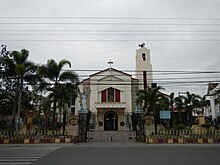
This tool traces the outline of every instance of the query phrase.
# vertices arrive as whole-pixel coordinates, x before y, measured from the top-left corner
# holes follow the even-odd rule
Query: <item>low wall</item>
[[[220,143],[220,133],[219,131],[215,131],[206,133],[206,134],[202,132],[198,132],[196,135],[195,132],[192,132],[182,131],[180,132],[173,132],[173,134],[167,134],[151,135],[146,137],[146,143],[178,143],[182,144],[191,143],[211,143],[209,144],[216,143]]]
[[[27,131],[23,132],[9,131],[0,131],[0,144],[27,144],[44,143],[77,143],[78,141],[78,136],[74,136],[66,134],[62,135],[59,131],[49,130],[45,131]]]
[[[22,139],[24,138],[18,138],[4,139],[0,139],[0,144],[30,144],[47,143],[77,143],[78,141],[78,137],[73,137],[75,138],[40,138],[42,139],[34,138],[28,138]]]
[[[146,139],[146,143],[151,144],[165,143],[166,144],[188,144],[192,143],[197,144],[201,144],[205,143],[209,144],[218,143],[219,145],[220,141],[220,138],[164,138],[160,137],[162,138],[157,137],[159,138],[153,137],[147,137]]]
[[[146,143],[156,144],[157,143],[166,143],[170,144],[175,143],[183,144],[194,143],[202,144],[203,143],[210,143],[208,144],[216,143],[220,143],[220,130],[204,129],[196,129],[198,130],[192,129],[194,130],[158,130],[157,134],[147,135],[146,138]]]

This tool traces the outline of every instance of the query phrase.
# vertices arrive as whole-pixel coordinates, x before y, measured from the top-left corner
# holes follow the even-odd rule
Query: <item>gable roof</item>
[[[102,70],[90,75],[89,78],[87,78],[81,81],[80,84],[84,83],[88,83],[89,85],[90,81],[89,81],[92,76],[95,76],[101,73],[106,72],[111,70],[112,71],[113,71],[124,74],[125,75],[131,77],[131,79],[137,81],[139,80],[135,78],[132,78],[132,75],[129,74],[124,72],[111,67],[112,68],[107,68],[103,70]]]
[[[91,77],[104,72],[109,71],[113,71],[124,74],[124,75],[132,77],[132,75],[126,73],[111,67],[112,68],[108,68],[95,73],[89,76]]]
[[[214,83],[210,82],[208,85],[208,93],[214,89],[220,84],[218,83]]]
[[[120,78],[113,75],[109,75],[107,76],[102,78],[97,81],[102,81],[106,79],[110,79],[109,78],[112,80],[117,81],[122,81],[124,80]]]

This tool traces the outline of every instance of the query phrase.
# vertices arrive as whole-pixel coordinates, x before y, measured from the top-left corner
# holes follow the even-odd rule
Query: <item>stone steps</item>
[[[117,142],[131,142],[136,141],[136,135],[135,131],[88,131],[87,133],[88,141],[91,142],[112,142],[110,141]]]

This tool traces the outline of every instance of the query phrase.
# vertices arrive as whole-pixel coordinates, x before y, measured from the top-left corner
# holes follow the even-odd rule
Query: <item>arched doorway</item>
[[[118,130],[118,118],[117,114],[113,111],[110,111],[106,112],[104,119],[104,130],[107,131],[114,131]]]

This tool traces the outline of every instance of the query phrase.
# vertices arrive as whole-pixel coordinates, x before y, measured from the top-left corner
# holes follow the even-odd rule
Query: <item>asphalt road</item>
[[[27,165],[31,164],[39,159],[40,159],[54,151],[60,148],[60,146],[52,145],[39,145],[15,144],[11,144],[7,145],[1,144],[0,147],[0,165]]]
[[[28,147],[33,149],[34,153],[40,155],[37,157],[28,164],[39,165],[220,165],[220,145],[214,144],[182,144],[153,144],[151,145],[143,143],[114,143],[84,143],[64,145],[59,145],[55,146],[51,144],[47,146],[38,146],[34,145]],[[23,149],[27,151],[27,147],[22,146],[18,146],[17,149],[21,150]],[[4,151],[0,145],[0,147],[0,154]],[[2,164],[1,157],[0,155],[0,165]],[[16,147],[12,149],[16,151]],[[31,152],[30,148],[28,152]],[[10,149],[10,147],[6,147]]]

